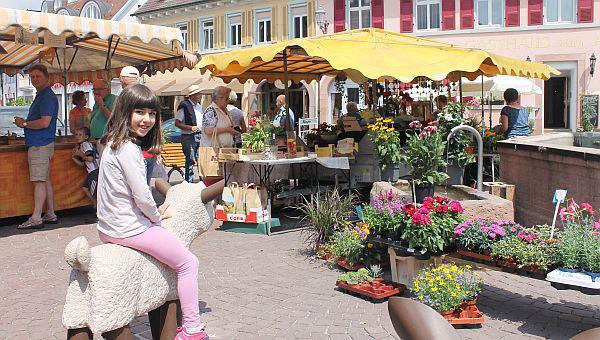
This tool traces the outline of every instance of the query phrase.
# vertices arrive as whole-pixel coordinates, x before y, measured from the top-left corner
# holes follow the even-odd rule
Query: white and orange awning
[[[117,75],[122,67],[130,65],[142,67],[146,74],[193,67],[197,62],[196,56],[182,49],[182,36],[180,30],[176,28],[78,17],[0,8],[0,71],[8,74],[15,73],[36,61],[44,62],[49,68],[55,82],[65,82],[61,74],[66,73],[68,82],[80,83],[87,80],[92,81],[99,78],[109,79]]]

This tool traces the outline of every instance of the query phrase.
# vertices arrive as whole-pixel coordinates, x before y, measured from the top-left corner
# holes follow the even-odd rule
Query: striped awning
[[[0,9],[0,72],[12,74],[37,61],[45,63],[53,75],[53,81],[63,82],[62,73],[67,72],[67,81],[80,83],[87,80],[92,81],[96,79],[116,76],[122,67],[130,65],[139,67],[147,74],[177,69],[190,68],[198,61],[196,56],[181,49],[183,39],[179,28],[139,24],[33,12],[4,8]]]

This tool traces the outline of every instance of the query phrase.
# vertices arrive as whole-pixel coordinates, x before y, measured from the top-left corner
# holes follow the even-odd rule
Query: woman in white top
[[[227,109],[227,105],[231,89],[223,86],[218,86],[213,90],[212,97],[212,102],[203,113],[202,135],[200,145],[207,147],[230,147],[234,146],[234,137],[242,134],[234,128],[235,126]]]
[[[161,213],[157,207],[146,181],[146,169],[142,155],[142,149],[160,149],[162,142],[160,122],[157,118],[160,107],[159,100],[150,89],[143,85],[134,85],[125,89],[118,98],[114,111],[107,124],[102,142],[106,147],[103,152],[98,184],[98,201],[97,210],[99,235],[102,242],[117,244],[135,249],[154,257],[177,272],[178,278],[177,288],[182,308],[184,325],[174,339],[187,339],[202,340],[208,338],[199,317],[197,276],[198,272],[198,259],[172,234],[161,227],[162,214],[166,218],[171,214],[168,210]]]

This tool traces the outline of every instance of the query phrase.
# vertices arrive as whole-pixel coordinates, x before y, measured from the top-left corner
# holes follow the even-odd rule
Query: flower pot
[[[384,168],[386,169],[380,168],[381,180],[382,181],[391,182],[397,182],[400,176],[400,170],[398,165],[388,165]]]
[[[463,183],[464,167],[459,167],[455,165],[448,165],[447,169],[444,169],[449,177],[444,183],[446,185],[462,185]]]
[[[365,268],[365,265],[361,263],[355,263],[352,265],[349,264],[346,259],[339,258],[336,262],[339,266],[349,271],[355,271],[362,268]]]
[[[374,299],[381,300],[386,298],[397,294],[402,295],[407,286],[393,282],[387,282],[380,278],[378,278],[371,282],[366,282],[359,284],[353,285],[343,281],[337,281],[335,285],[341,289],[357,293],[361,295],[369,297]]]
[[[322,141],[327,144],[334,144],[337,140],[337,134],[320,134],[319,136]]]
[[[428,184],[423,184],[415,185],[414,201],[417,203],[423,203],[425,197],[433,197],[434,195],[434,190],[435,188],[433,184],[427,183]]]
[[[454,318],[455,312],[454,310],[447,310],[445,311],[436,311],[441,315],[446,319],[449,320]]]

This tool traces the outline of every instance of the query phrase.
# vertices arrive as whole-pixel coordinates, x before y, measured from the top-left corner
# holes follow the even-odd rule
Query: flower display
[[[367,224],[363,222],[358,222],[354,224],[350,222],[344,222],[341,227],[337,230],[335,232],[330,243],[330,249],[332,254],[339,258],[344,258],[351,265],[361,262],[364,248],[366,247],[366,240],[370,233],[370,230]]]
[[[338,130],[338,126],[335,124],[328,124],[327,122],[323,122],[316,128],[311,129],[319,134],[325,135],[330,134],[337,134]]]
[[[557,250],[562,266],[569,269],[576,269],[580,268],[586,271],[594,273],[600,273],[600,237],[599,233],[600,225],[600,219],[590,204],[585,202],[580,204],[576,203],[574,199],[566,202],[566,207],[560,208],[560,217],[563,224],[564,228],[560,235],[560,241],[557,245]]]
[[[465,114],[469,108],[465,104],[457,102],[452,102],[445,106],[438,118],[437,125],[444,141],[446,140],[452,128],[466,123]],[[473,160],[473,156],[468,154],[464,149],[471,144],[471,138],[469,134],[459,131],[452,137],[446,147],[448,158],[448,163],[459,167],[463,167]]]
[[[371,140],[375,146],[376,154],[383,169],[390,165],[398,164],[400,161],[401,148],[400,141],[400,134],[393,126],[393,119],[389,118],[385,119],[381,118],[377,118],[374,123],[368,126]]]
[[[526,267],[536,267],[541,270],[546,270],[554,266],[558,263],[557,244],[556,240],[550,240],[550,227],[546,225],[542,225],[529,228],[520,227],[516,232],[508,233],[506,236],[492,245],[491,252],[492,256],[501,260],[515,263],[519,268]]]
[[[419,129],[422,124],[418,121],[413,121],[409,125],[416,130],[408,135],[407,144],[403,152],[400,156],[400,160],[412,167],[410,173],[416,185],[421,185],[425,184],[438,185],[443,183],[449,176],[443,172],[438,171],[446,165],[444,158],[444,152],[446,143],[436,126],[432,125],[425,126],[420,132]]]
[[[419,301],[438,311],[449,311],[457,309],[464,302],[474,300],[480,292],[483,281],[479,275],[471,270],[471,266],[458,266],[454,264],[444,264],[439,266],[426,268],[420,272],[413,282],[412,292]]]
[[[461,248],[471,251],[482,253],[490,253],[493,244],[508,234],[516,235],[523,230],[522,226],[512,221],[505,221],[486,219],[469,219],[457,226],[453,231],[457,245]]]

